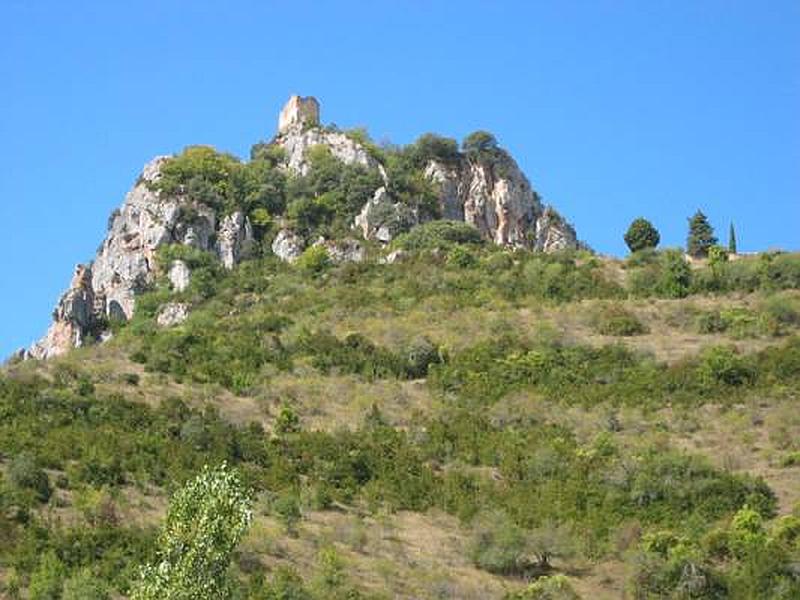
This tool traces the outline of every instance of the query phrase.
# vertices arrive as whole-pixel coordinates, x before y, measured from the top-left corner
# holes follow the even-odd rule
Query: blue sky
[[[516,158],[542,196],[575,224],[580,236],[601,253],[624,254],[622,235],[630,220],[642,214],[658,225],[665,245],[683,244],[687,216],[701,207],[725,239],[730,220],[736,223],[740,249],[800,248],[800,2],[795,1],[512,1],[210,2],[59,2],[4,0],[0,4],[0,150],[0,214],[5,232],[0,238],[3,290],[0,296],[0,357],[32,341],[46,330],[55,301],[68,282],[75,263],[90,260],[105,231],[107,219],[149,158],[203,142],[245,157],[252,142],[273,136],[278,112],[291,92],[320,98],[324,121],[344,126],[367,125],[374,138],[408,143],[427,130],[458,138],[478,128],[491,130]]]

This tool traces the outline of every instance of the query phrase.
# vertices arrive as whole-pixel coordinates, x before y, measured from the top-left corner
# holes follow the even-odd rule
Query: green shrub
[[[64,583],[62,600],[109,600],[111,596],[107,587],[103,582],[93,576],[90,570],[84,569],[67,579]]]
[[[440,249],[447,249],[454,245],[459,244],[479,245],[483,243],[480,233],[474,226],[461,222],[441,220],[442,221],[433,221],[417,226],[409,232],[398,237],[395,241],[396,246],[409,251],[416,251]]]
[[[596,331],[602,335],[617,336],[635,336],[645,334],[649,331],[645,324],[640,321],[635,314],[618,305],[609,305],[598,311],[593,320],[593,325]]]
[[[52,489],[48,476],[43,469],[39,466],[35,457],[31,453],[23,452],[15,457],[10,463],[8,471],[8,480],[15,487],[33,492],[40,502],[47,502],[52,494]]]
[[[295,264],[299,268],[311,273],[319,274],[329,267],[331,263],[327,250],[323,245],[308,247],[297,260]]]
[[[528,549],[525,533],[513,522],[505,512],[498,510],[479,514],[473,521],[472,526],[473,534],[470,551],[471,558],[477,566],[492,573],[507,575],[518,574],[522,573],[527,565],[526,561]]]
[[[533,583],[529,584],[525,589],[518,592],[512,592],[505,595],[503,600],[580,600],[580,596],[574,590],[566,576],[560,575],[545,576],[538,579]]]
[[[753,368],[740,356],[733,349],[725,347],[713,347],[703,352],[699,369],[700,376],[709,385],[724,384],[734,386],[739,386],[753,383],[756,374]]]

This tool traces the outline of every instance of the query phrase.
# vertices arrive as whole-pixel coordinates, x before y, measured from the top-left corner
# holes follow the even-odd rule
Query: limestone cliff
[[[154,159],[145,166],[135,185],[127,195],[120,209],[114,211],[110,219],[108,231],[91,265],[78,265],[70,287],[61,297],[54,312],[54,321],[46,335],[30,349],[30,356],[50,359],[101,335],[109,319],[129,319],[133,314],[136,296],[153,283],[156,276],[156,250],[164,244],[181,244],[216,253],[225,267],[231,268],[241,259],[252,236],[249,218],[238,212],[219,218],[213,210],[183,195],[164,198],[150,186],[160,177],[160,168],[168,157],[161,156]],[[168,275],[176,288],[186,287],[190,276],[184,264],[172,264]]]

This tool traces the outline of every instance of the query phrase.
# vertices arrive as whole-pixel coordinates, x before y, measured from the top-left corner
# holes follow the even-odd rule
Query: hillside
[[[93,264],[79,267],[43,343],[7,363],[0,377],[0,596],[12,598],[128,598],[140,566],[154,559],[169,497],[209,465],[233,465],[255,495],[253,522],[234,555],[231,571],[240,598],[796,598],[800,593],[800,254],[778,253],[688,262],[681,251],[644,249],[623,260],[593,255],[554,209],[545,207],[510,157],[483,134],[462,145],[431,135],[405,149],[379,149],[362,133],[343,133],[319,127],[318,105],[296,98],[283,111],[275,141],[256,145],[249,163],[197,146],[150,164],[116,215]]]

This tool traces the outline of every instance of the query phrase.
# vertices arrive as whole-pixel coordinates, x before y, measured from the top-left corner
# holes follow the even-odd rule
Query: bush
[[[8,478],[10,483],[14,486],[18,488],[31,491],[40,502],[47,502],[52,494],[52,489],[48,476],[45,472],[38,464],[34,456],[28,453],[21,453],[12,460],[8,470]]]
[[[90,570],[84,569],[72,576],[64,582],[62,600],[110,600],[111,596],[107,587],[103,582],[93,576]]]
[[[479,231],[473,226],[462,222],[442,220],[433,221],[417,226],[409,232],[398,237],[395,242],[395,246],[411,251],[418,251],[440,249],[448,249],[457,244],[479,245],[484,243]]]
[[[302,520],[302,514],[299,501],[296,495],[292,493],[287,493],[276,499],[273,505],[273,510],[278,519],[282,524],[287,534],[293,536],[297,536],[297,524]]]
[[[332,264],[326,248],[321,245],[308,247],[297,260],[295,265],[299,268],[311,273],[318,274],[322,272]]]
[[[512,592],[505,595],[504,600],[580,600],[580,598],[570,584],[566,576],[562,575],[553,575],[539,578],[533,583],[528,585],[524,590],[517,592]]]
[[[527,541],[524,533],[505,512],[498,510],[488,512],[484,512],[475,517],[472,524],[473,534],[470,552],[472,559],[478,567],[493,573],[506,575],[521,574],[527,565],[526,559],[528,550]]]
[[[596,331],[602,335],[615,336],[634,336],[648,333],[649,329],[637,318],[635,314],[618,305],[610,305],[600,310],[595,316],[593,320],[593,325]]]
[[[744,359],[736,354],[735,350],[727,347],[713,347],[703,352],[699,371],[702,378],[708,385],[722,384],[734,386],[746,385],[754,381],[756,373],[752,367],[746,363]]]

